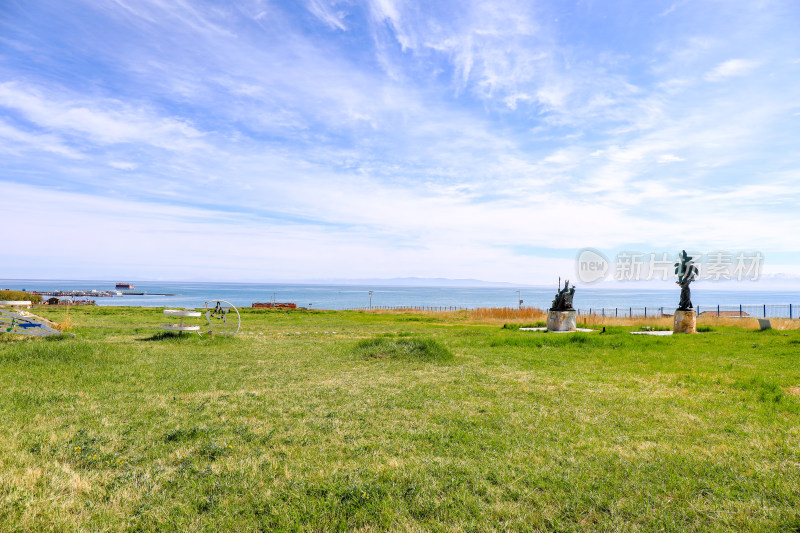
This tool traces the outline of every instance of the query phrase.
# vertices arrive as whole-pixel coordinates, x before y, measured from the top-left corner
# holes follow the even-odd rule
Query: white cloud
[[[15,184],[0,183],[2,190],[16,199],[5,214],[12,218],[25,218],[29,202],[34,202],[39,210],[38,224],[48,228],[47,246],[29,250],[25,234],[12,232],[7,241],[8,246],[28,248],[28,260],[32,266],[56,256],[64,260],[77,248],[81,249],[82,276],[161,277],[179,279],[187,278],[186,264],[192,263],[191,276],[209,279],[262,280],[320,277],[319,264],[327,266],[324,275],[340,273],[349,277],[367,277],[398,271],[398,262],[409,275],[434,276],[445,269],[457,277],[496,275],[496,260],[504,263],[503,274],[525,281],[544,274],[541,262],[519,257],[491,244],[473,243],[459,239],[448,244],[436,239],[424,245],[398,247],[378,237],[351,230],[325,229],[306,224],[279,224],[234,213],[108,198],[101,200],[92,196],[43,190]],[[24,277],[37,268],[14,271],[7,265],[6,275]]]
[[[682,0],[672,4],[658,15],[659,17],[663,17],[668,15],[672,13],[678,9],[678,8],[687,3],[688,0]]]
[[[105,100],[101,101],[71,100],[50,94],[46,95],[36,88],[13,82],[0,83],[0,106],[17,112],[39,127],[65,135],[81,135],[92,142],[103,144],[138,142],[169,149],[204,148],[205,144],[199,139],[203,135],[186,121],[170,117],[160,117],[146,110],[133,108],[121,102]]]
[[[67,146],[60,137],[51,134],[29,133],[0,120],[0,137],[8,141],[0,145],[0,150],[11,151],[30,151],[30,150],[53,153],[70,158],[80,158],[81,154],[77,151]]]
[[[346,31],[347,27],[344,23],[345,15],[344,11],[335,9],[337,2],[329,0],[307,0],[307,7],[310,12],[331,28]]]
[[[135,170],[139,167],[137,164],[132,162],[116,161],[112,161],[108,163],[112,167],[121,170],[128,171]]]
[[[725,61],[719,64],[711,70],[704,76],[707,81],[718,82],[735,77],[740,77],[748,75],[761,64],[756,61],[738,58]]]
[[[458,4],[456,14],[453,5],[396,3],[391,0],[372,0],[370,3],[376,38],[380,39],[385,35],[398,43],[403,51],[411,52],[420,58],[433,57],[447,60],[452,66],[454,87],[457,93],[467,89],[490,101],[498,102],[513,110],[521,100],[537,103],[539,99],[548,104],[554,99],[560,102],[566,86],[543,86],[544,80],[554,76],[553,45],[546,28],[539,24],[529,4],[510,1],[467,3]],[[388,23],[392,30],[390,34],[380,31],[381,27]]]

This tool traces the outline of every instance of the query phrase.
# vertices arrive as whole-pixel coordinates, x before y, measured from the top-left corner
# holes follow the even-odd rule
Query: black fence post
[[[743,315],[742,310],[742,304],[740,304],[739,307],[739,316],[741,319]]]
[[[792,304],[789,304],[789,315],[790,321],[792,318]]]
[[[766,304],[764,304],[763,307],[763,317],[766,318]]]

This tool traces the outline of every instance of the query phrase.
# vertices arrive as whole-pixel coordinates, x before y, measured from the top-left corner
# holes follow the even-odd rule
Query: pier
[[[180,296],[180,294],[161,293],[135,292],[131,291],[85,290],[73,290],[71,291],[27,291],[33,294],[44,296],[69,297],[110,297],[133,296]]]

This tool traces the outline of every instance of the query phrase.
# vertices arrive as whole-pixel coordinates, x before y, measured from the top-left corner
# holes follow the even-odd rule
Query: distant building
[[[59,305],[60,303],[60,299],[57,297],[52,297],[48,299],[47,299],[45,303],[48,305]]]
[[[297,304],[293,303],[267,302],[269,303],[254,303],[250,306],[253,308],[276,308],[293,309],[297,309]]]

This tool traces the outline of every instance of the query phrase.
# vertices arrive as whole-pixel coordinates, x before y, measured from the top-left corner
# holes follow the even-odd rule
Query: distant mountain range
[[[324,279],[308,280],[306,283],[340,285],[378,286],[431,287],[504,287],[513,288],[534,286],[527,284],[516,284],[505,282],[495,282],[471,279],[430,278],[412,277],[402,277],[400,278],[374,278],[352,279]]]

